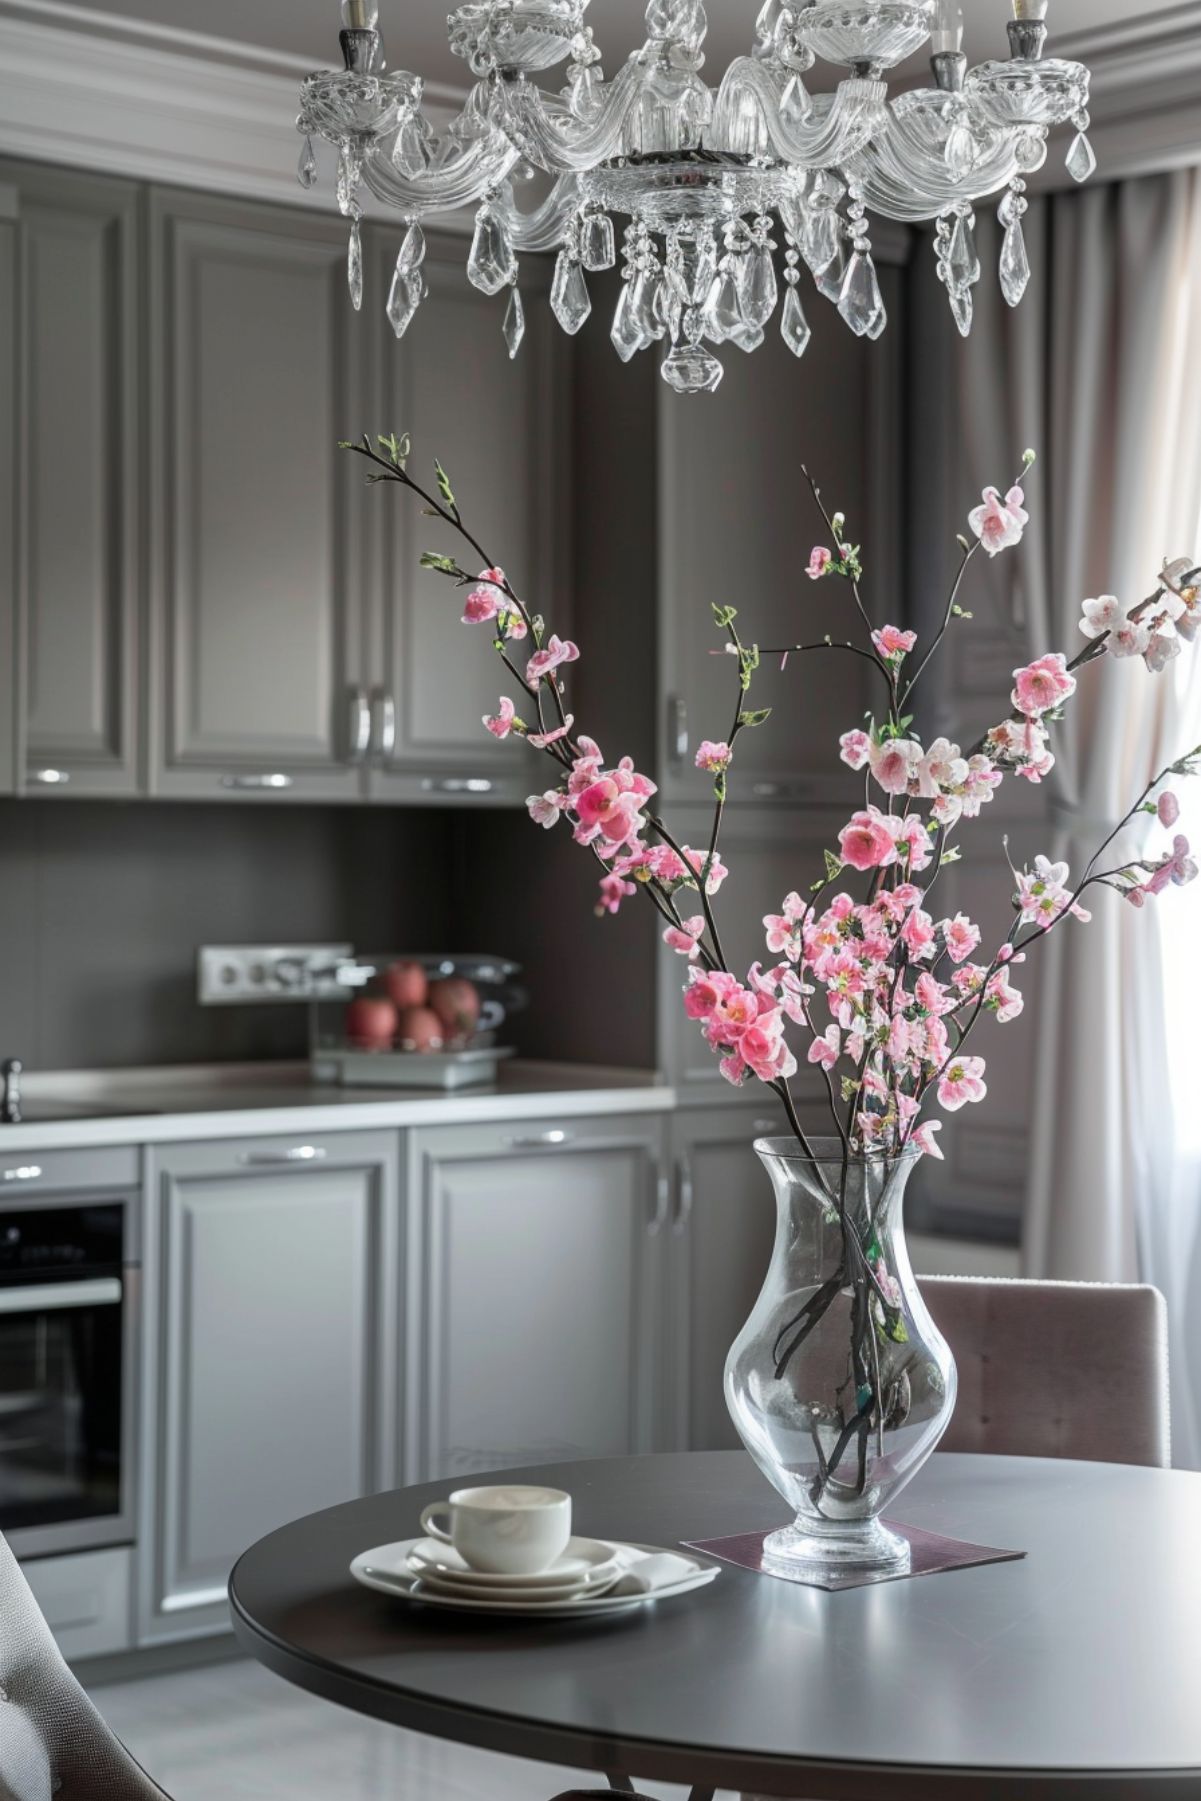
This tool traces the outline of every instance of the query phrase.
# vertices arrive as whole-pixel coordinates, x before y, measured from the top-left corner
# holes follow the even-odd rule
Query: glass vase
[[[910,1268],[902,1221],[903,1193],[919,1154],[846,1157],[838,1140],[811,1139],[811,1161],[795,1139],[759,1139],[755,1147],[774,1185],[778,1214],[772,1261],[755,1308],[729,1354],[725,1374],[726,1399],[736,1427],[752,1457],[795,1514],[795,1522],[767,1537],[764,1566],[780,1574],[903,1573],[909,1566],[909,1545],[880,1518],[932,1453],[950,1420],[957,1390],[954,1360],[925,1305]]]

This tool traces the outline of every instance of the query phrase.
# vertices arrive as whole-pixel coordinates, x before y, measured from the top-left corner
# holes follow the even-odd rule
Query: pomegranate
[[[429,985],[425,971],[419,963],[411,962],[396,962],[383,971],[383,983],[389,997],[398,1009],[421,1008],[427,1004]]]
[[[450,1038],[469,1037],[477,1028],[480,1015],[480,1000],[478,991],[473,983],[463,977],[450,977],[433,982],[429,989],[429,1004],[442,1023],[445,1035]]]
[[[437,1013],[428,1007],[414,1006],[405,1009],[400,1013],[397,1028],[398,1039],[404,1048],[422,1052],[442,1049],[445,1033],[443,1024]]]
[[[344,1028],[348,1042],[360,1049],[379,1049],[388,1047],[397,1029],[398,1021],[397,1009],[390,999],[380,996],[359,996],[346,1006]]]

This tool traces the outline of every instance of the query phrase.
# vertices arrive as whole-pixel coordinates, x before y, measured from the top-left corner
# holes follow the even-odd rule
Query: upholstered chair
[[[0,1798],[4,1801],[170,1801],[167,1796],[144,1772],[109,1729],[68,1668],[9,1547],[0,1536]]]

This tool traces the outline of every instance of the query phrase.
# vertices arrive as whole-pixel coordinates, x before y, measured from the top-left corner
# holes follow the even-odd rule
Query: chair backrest
[[[0,1796],[10,1801],[169,1801],[112,1734],[67,1666],[9,1547],[0,1535]]]
[[[1168,1467],[1170,1459],[1167,1311],[1163,1295],[1150,1286],[1085,1284],[998,1279],[924,1277],[919,1284],[932,1314],[955,1355],[959,1375],[958,1402],[941,1450],[1048,1457]]]

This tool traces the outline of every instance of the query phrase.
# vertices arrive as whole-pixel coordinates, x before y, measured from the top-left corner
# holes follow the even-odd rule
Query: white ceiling
[[[94,14],[97,24],[116,13],[154,27],[199,34],[300,59],[313,68],[338,61],[339,0],[183,0],[124,0],[116,6],[103,0],[75,0],[69,9],[81,24]],[[380,0],[380,20],[391,66],[412,68],[432,81],[463,85],[468,72],[446,47],[444,0]],[[644,0],[595,0],[588,17],[611,73],[640,40]],[[710,66],[717,69],[750,46],[754,17],[762,0],[708,0]],[[1055,37],[1126,21],[1141,8],[1129,0],[1050,0],[1049,21]],[[1012,15],[1008,0],[962,0],[967,23],[966,47],[973,61],[1006,53],[1005,20]],[[59,9],[48,4],[47,15]]]

